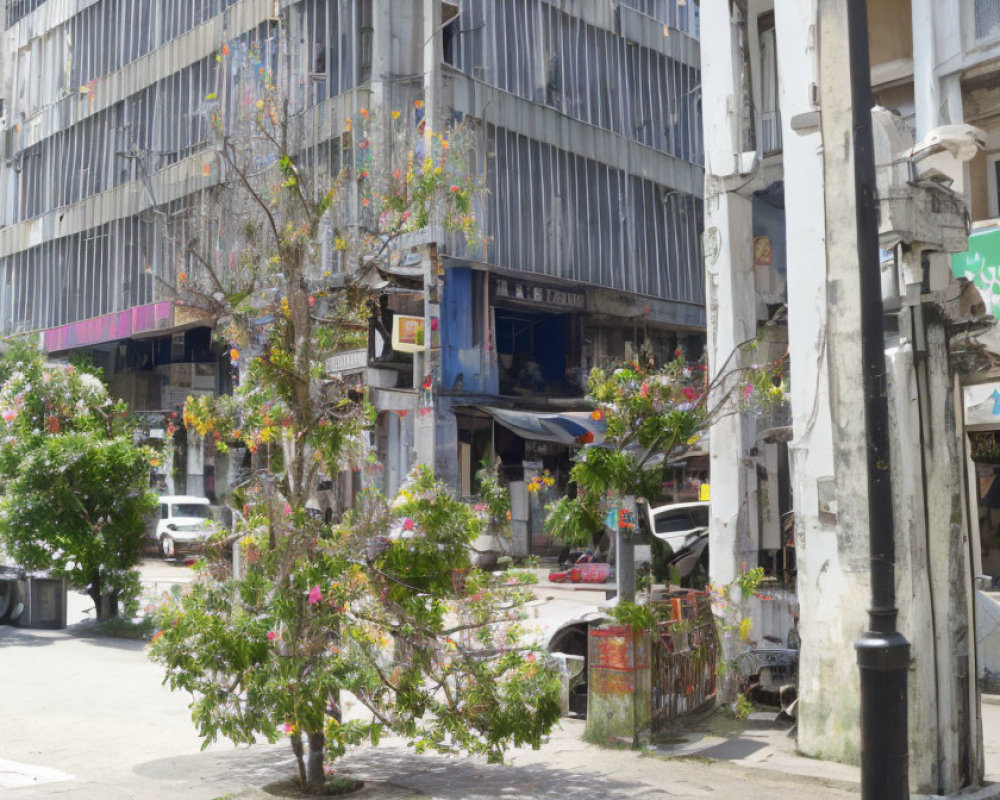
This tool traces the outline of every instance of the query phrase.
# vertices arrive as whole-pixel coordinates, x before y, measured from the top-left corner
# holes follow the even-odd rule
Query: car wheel
[[[164,558],[170,558],[174,557],[175,551],[175,543],[171,536],[165,535],[160,539],[161,551]]]

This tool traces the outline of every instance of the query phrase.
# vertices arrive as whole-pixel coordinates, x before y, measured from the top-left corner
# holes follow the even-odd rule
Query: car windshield
[[[193,517],[207,519],[211,518],[210,508],[208,505],[194,504],[174,504],[173,507],[173,517]]]
[[[659,516],[655,520],[655,529],[657,533],[671,533],[689,530],[693,527],[689,514],[685,513]]]

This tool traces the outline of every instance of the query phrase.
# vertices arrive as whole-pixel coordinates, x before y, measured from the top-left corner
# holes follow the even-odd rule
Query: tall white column
[[[919,142],[930,130],[939,125],[941,105],[942,101],[939,82],[936,74],[935,9],[938,4],[935,0],[912,0],[912,27],[914,82],[914,96],[916,111],[916,138]]]

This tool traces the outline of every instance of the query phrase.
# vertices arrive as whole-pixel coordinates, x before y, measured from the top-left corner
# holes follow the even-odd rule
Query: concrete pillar
[[[824,182],[823,140],[816,107],[812,105],[811,87],[819,82],[817,3],[797,0],[776,0],[775,13],[783,135],[787,260],[788,327],[793,433],[789,454],[795,524],[801,640],[800,671],[799,747],[809,753],[842,760],[855,759],[858,698],[852,644],[858,620],[863,620],[867,589],[851,594],[853,582],[845,583],[840,573],[841,551],[838,535],[833,423],[830,412],[831,378],[828,310],[843,301],[828,288],[826,204],[821,188]]]
[[[918,791],[950,794],[982,780],[981,738],[974,673],[972,558],[965,509],[961,445],[948,359],[946,322],[927,307],[921,307],[916,291],[911,293],[911,305],[901,314],[899,343],[887,351],[891,419],[894,433],[894,510],[897,528],[897,569],[901,629],[911,643],[914,656],[909,683],[911,783]],[[919,250],[911,257],[919,263]]]
[[[849,762],[858,761],[859,679],[852,645],[867,624],[869,593],[867,457],[860,334],[859,286],[853,169],[850,84],[843,79],[848,69],[846,7],[843,0],[818,0],[818,29],[823,32],[818,64],[824,185],[826,272],[826,349],[833,474],[816,478],[817,512],[824,516],[811,539],[800,534],[801,549],[798,554],[802,641],[799,724],[799,747],[809,754]],[[794,172],[798,165],[785,164],[786,176]],[[790,341],[798,335],[790,330]]]
[[[751,202],[740,195],[716,190],[714,194],[706,192],[706,224],[705,237],[709,364],[713,379],[733,368],[735,362],[728,360],[739,345],[753,338],[756,332],[756,312],[752,246]],[[721,417],[711,429],[711,513],[710,568],[712,582],[722,586],[735,580],[745,560],[751,559],[756,567],[755,512],[751,515],[749,502],[755,496],[756,472],[749,460],[749,449],[753,446],[751,422],[744,414],[732,413]]]
[[[636,631],[629,626],[605,625],[590,631],[588,638],[588,705],[586,737],[590,742],[611,743],[622,739],[633,743],[650,724],[652,710],[650,637],[648,631]]]
[[[752,202],[729,188],[747,183],[738,173],[742,138],[738,120],[746,77],[739,53],[739,35],[729,0],[705,0],[701,6],[702,31],[711,34],[714,46],[702,48],[703,123],[706,154],[705,225],[703,244],[706,272],[707,350],[710,373],[713,380],[740,364],[736,348],[756,335],[757,326],[755,278],[753,265]],[[731,585],[744,566],[756,566],[758,545],[756,534],[756,468],[750,456],[754,433],[753,421],[738,413],[723,414],[710,429],[711,458],[710,578],[715,585]],[[722,643],[726,659],[734,657],[738,644],[731,637]],[[729,681],[722,691],[723,700],[730,699],[735,687]]]
[[[441,66],[443,58],[442,19],[442,3],[438,0],[423,0],[423,33],[421,37],[423,44],[423,80],[426,127],[428,134],[439,130],[443,127],[444,115],[441,99]]]
[[[940,85],[936,74],[935,9],[938,4],[935,0],[912,0],[912,24],[915,115],[917,141],[921,140],[930,130],[939,125],[941,102]]]
[[[186,470],[187,479],[186,494],[200,497],[204,495],[204,437],[189,429],[187,433]]]

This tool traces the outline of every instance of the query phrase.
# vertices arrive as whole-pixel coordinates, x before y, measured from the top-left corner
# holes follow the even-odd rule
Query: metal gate
[[[652,643],[651,675],[652,681],[652,729],[654,734],[670,726],[679,718],[705,708],[714,702],[717,691],[717,668],[719,641],[709,598],[705,593],[690,593],[686,595],[666,598],[663,602],[669,605],[669,612],[672,618],[658,624],[657,635]]]

